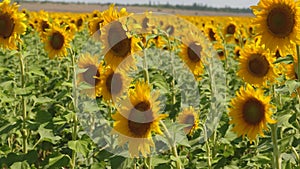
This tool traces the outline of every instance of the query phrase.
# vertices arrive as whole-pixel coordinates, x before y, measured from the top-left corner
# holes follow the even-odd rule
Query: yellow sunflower
[[[290,47],[290,45],[294,43],[299,44],[300,40],[300,21],[299,1],[289,0],[260,0],[257,6],[252,6],[253,11],[256,16],[254,23],[255,23],[257,27],[256,31],[257,31],[259,37],[261,37],[261,43],[266,45],[266,47],[274,51],[277,47],[281,49],[284,56],[285,56]]]
[[[197,113],[196,112],[193,107],[188,107],[190,108],[185,108],[178,116],[178,121],[180,124],[184,124],[191,125],[184,128],[184,132],[188,135],[192,135],[195,131],[195,130],[199,128],[199,117]]]
[[[239,92],[236,93],[237,97],[231,100],[231,108],[229,108],[229,115],[231,119],[229,123],[234,125],[232,130],[238,134],[238,136],[243,136],[243,138],[246,134],[252,144],[258,134],[264,136],[263,130],[268,130],[267,123],[273,124],[277,122],[271,118],[272,114],[271,108],[274,107],[270,104],[271,98],[270,96],[264,96],[263,90],[259,89],[255,90],[252,86],[248,85],[247,84],[246,88],[242,87],[240,88]]]
[[[275,58],[271,56],[270,52],[262,47],[253,45],[249,46],[247,46],[240,52],[239,65],[238,76],[242,77],[242,79],[246,82],[256,86],[261,86],[266,85],[267,81],[272,82],[276,81],[277,73],[273,65]]]
[[[90,35],[94,37],[95,39],[99,39],[100,35],[101,37],[101,32],[100,30],[103,25],[104,20],[102,16],[102,15],[99,14],[99,16],[97,16],[90,20],[88,24],[89,31]]]
[[[185,63],[189,68],[197,79],[200,80],[200,76],[203,74],[204,70],[203,57],[205,57],[205,52],[203,51],[207,49],[206,45],[203,40],[203,37],[200,37],[200,35],[195,35],[190,33],[183,37],[182,42],[180,56]]]
[[[113,67],[118,67],[121,62],[123,62],[122,65],[127,66],[134,65],[135,60],[132,54],[140,49],[138,45],[138,38],[134,37],[130,37],[130,35],[124,30],[123,26],[120,22],[116,21],[102,28],[103,33],[101,37],[101,38],[103,45],[103,51],[105,55],[104,59],[106,63],[107,64]]]
[[[17,49],[16,41],[17,42],[21,42],[20,35],[25,33],[26,29],[26,23],[25,25],[26,18],[24,13],[18,12],[18,8],[19,6],[15,3],[14,2],[11,6],[10,4],[10,0],[4,0],[4,1],[0,3],[0,47],[1,47],[5,49]]]
[[[48,53],[50,59],[52,59],[56,56],[59,57],[63,57],[67,55],[67,48],[71,47],[69,45],[71,38],[67,35],[64,27],[61,28],[60,26],[53,24],[51,28],[46,30],[46,32],[42,40],[44,41],[45,45],[45,49]]]
[[[103,74],[101,74],[100,81],[100,95],[102,95],[104,100],[108,102],[112,100],[115,101],[121,96],[122,96],[122,93],[126,91],[130,83],[131,82],[129,77],[125,75],[124,70],[119,68],[118,69],[110,66],[108,65],[107,64],[105,68]]]
[[[215,26],[211,25],[207,25],[204,30],[206,37],[212,42],[216,42],[218,41],[219,43],[220,39],[220,35],[219,37],[218,32]]]
[[[128,92],[129,96],[122,106],[117,112],[117,113],[112,115],[112,117],[115,121],[112,133],[119,135],[118,142],[119,140],[119,145],[123,145],[128,142],[129,153],[133,157],[139,157],[140,152],[144,156],[150,155],[150,148],[154,147],[154,143],[152,139],[152,132],[162,134],[159,125],[159,121],[168,115],[158,114],[159,109],[158,92],[152,96],[150,87],[147,83],[143,82],[137,82],[134,89],[132,89]]]
[[[104,21],[103,25],[106,25],[112,22],[116,21],[120,18],[125,17],[129,15],[131,15],[127,12],[126,8],[121,8],[120,12],[119,10],[118,12],[118,8],[116,8],[114,4],[111,4],[108,9],[102,12],[102,14]]]
[[[297,70],[298,59],[297,57],[293,57],[294,59],[293,63],[286,65],[286,78],[289,80],[296,80],[298,79]]]
[[[36,24],[37,30],[39,33],[41,37],[43,37],[47,30],[48,28],[49,30],[52,26],[52,25],[49,20],[49,14],[46,12],[42,10],[42,11],[39,12],[36,16]]]
[[[102,74],[103,68],[103,62],[99,63],[98,59],[100,58],[96,56],[92,56],[89,54],[85,54],[80,57],[78,61],[78,68],[81,69],[85,69],[85,71],[77,75],[78,79],[77,83],[79,84],[83,82],[84,82],[90,86],[90,88],[81,90],[81,93],[87,94],[89,97],[94,98],[99,95],[100,91],[100,75]]]

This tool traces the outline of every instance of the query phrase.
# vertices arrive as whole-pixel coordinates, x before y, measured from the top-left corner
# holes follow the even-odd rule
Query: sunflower
[[[94,37],[95,39],[99,39],[100,35],[101,37],[101,32],[100,30],[103,25],[104,20],[102,16],[102,15],[99,14],[99,17],[98,15],[89,21],[88,26],[90,35]]]
[[[253,45],[249,46],[246,46],[240,53],[239,65],[238,76],[242,77],[242,79],[246,82],[256,86],[264,86],[269,79],[269,82],[274,82],[276,77],[277,77],[277,73],[274,68],[273,63],[275,60],[275,58],[271,56],[269,51],[264,49],[265,48],[258,46]]]
[[[90,86],[91,87],[87,89],[83,89],[81,92],[88,95],[89,97],[94,98],[99,95],[100,91],[100,75],[102,74],[103,68],[103,62],[99,63],[98,58],[97,56],[92,56],[89,54],[85,54],[80,57],[78,61],[78,68],[81,69],[85,69],[85,71],[77,75],[78,79],[78,84],[84,82]]]
[[[119,140],[119,145],[123,145],[128,142],[128,146],[129,152],[132,157],[139,157],[140,151],[143,156],[146,156],[150,154],[150,148],[154,147],[154,143],[152,139],[152,132],[162,134],[159,125],[159,121],[168,115],[158,114],[159,108],[158,93],[151,95],[150,87],[147,83],[138,81],[135,85],[135,88],[129,91],[129,98],[125,99],[126,101],[123,102],[122,106],[117,112],[117,113],[112,115],[112,117],[115,121],[112,133],[119,135],[118,142]]]
[[[230,22],[224,26],[223,31],[223,35],[226,41],[227,42],[229,43],[233,42],[234,39],[239,29],[237,26],[237,24],[233,21]],[[229,19],[232,20],[232,18]]]
[[[104,22],[103,24],[104,26],[112,22],[116,21],[121,18],[129,15],[131,14],[127,12],[126,8],[122,8],[120,9],[122,10],[118,11],[118,7],[117,9],[114,4],[111,4],[108,9],[102,12],[102,17],[103,15]]]
[[[195,130],[199,128],[199,119],[198,115],[195,111],[193,107],[188,107],[190,108],[185,108],[178,116],[178,122],[181,124],[191,125],[184,128],[184,132],[188,135],[192,135],[195,131]]]
[[[201,57],[205,57],[205,55],[204,51],[207,48],[204,42],[202,37],[199,36],[201,35],[194,35],[190,33],[186,35],[188,36],[183,37],[182,42],[180,56],[192,72],[197,79],[200,80],[199,76],[203,74],[204,70],[203,58]]]
[[[18,12],[18,8],[19,6],[15,3],[14,2],[11,6],[10,4],[10,0],[4,0],[4,1],[0,3],[0,47],[1,47],[5,49],[17,49],[16,41],[17,42],[21,42],[20,35],[25,33],[26,29],[26,23],[25,25],[26,18],[24,13]]]
[[[124,91],[125,93],[125,91],[129,85],[130,81],[129,77],[125,75],[124,70],[120,68],[115,68],[108,65],[105,66],[104,73],[101,75],[100,80],[100,91],[101,91],[100,95],[102,95],[104,100],[108,102],[112,100],[115,101],[121,96]]]
[[[121,62],[124,62],[121,64],[125,66],[134,65],[134,58],[132,55],[134,52],[140,50],[139,46],[138,45],[138,38],[134,37],[130,37],[130,35],[124,30],[123,26],[120,22],[116,21],[102,28],[103,32],[101,39],[103,44],[104,50],[103,50],[105,55],[104,59],[106,63],[107,64],[113,67],[118,67]]]
[[[247,84],[246,88],[242,87],[240,88],[239,92],[236,93],[237,97],[231,100],[231,108],[229,108],[229,115],[231,119],[229,123],[234,125],[232,130],[238,134],[238,136],[243,136],[247,135],[251,143],[256,139],[257,134],[264,136],[263,130],[267,130],[267,123],[273,124],[277,122],[271,118],[272,114],[271,108],[274,107],[270,104],[271,98],[270,96],[264,96],[263,90],[259,89],[255,90],[252,86],[248,85]]]
[[[215,42],[220,41],[220,35],[219,37],[218,32],[215,27],[216,26],[211,25],[207,25],[204,30],[206,36],[211,42]]]
[[[45,45],[45,49],[48,53],[50,59],[52,59],[56,56],[59,57],[63,57],[67,55],[67,48],[69,48],[69,44],[71,40],[71,39],[66,33],[66,28],[58,26],[59,25],[53,24],[51,28],[46,31],[45,35],[42,40],[44,41]]]
[[[285,56],[290,47],[294,43],[299,44],[300,40],[300,21],[299,1],[289,0],[260,0],[257,6],[252,6],[253,11],[256,16],[254,23],[256,24],[258,36],[261,37],[261,42],[267,46],[265,47],[275,51],[277,47],[281,49],[284,56]]]
[[[293,63],[286,65],[286,78],[289,80],[297,80],[298,78],[297,71],[297,67],[298,59],[297,57],[293,57],[294,60]]]
[[[214,49],[215,49],[217,53],[217,57],[218,56],[220,60],[225,60],[226,56],[226,52],[224,46],[222,44],[218,43],[214,44]]]
[[[47,30],[48,28],[49,30],[52,26],[51,22],[49,20],[49,14],[46,12],[42,10],[42,11],[39,12],[36,17],[37,30],[42,37],[44,36]]]

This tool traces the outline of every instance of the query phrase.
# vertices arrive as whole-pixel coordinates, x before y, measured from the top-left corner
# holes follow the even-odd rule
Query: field
[[[96,169],[100,168],[115,169],[131,168],[144,169],[198,169],[202,168],[247,169],[253,168],[300,169],[300,81],[299,77],[300,71],[300,11],[293,0],[280,1],[264,0],[253,9],[253,14],[218,13],[212,12],[163,9],[158,10],[140,7],[106,6],[66,4],[26,3],[15,4],[5,0],[0,5],[0,106],[0,168],[24,169],[31,168],[85,168]]]

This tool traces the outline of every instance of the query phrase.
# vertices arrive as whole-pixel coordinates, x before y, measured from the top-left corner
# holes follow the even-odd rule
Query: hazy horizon
[[[260,1],[258,0],[225,0],[227,1],[221,0],[197,0],[199,1],[193,0],[178,0],[174,1],[168,0],[129,0],[124,1],[120,0],[36,0],[41,2],[45,1],[60,2],[72,2],[101,3],[109,3],[128,4],[149,4],[151,1],[151,4],[161,4],[180,5],[192,5],[195,3],[201,5],[206,5],[210,7],[216,7],[220,8],[224,7],[241,8],[248,8],[253,5],[255,5]]]

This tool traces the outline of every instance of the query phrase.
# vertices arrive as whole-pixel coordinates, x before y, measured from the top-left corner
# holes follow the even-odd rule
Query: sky
[[[49,1],[54,1],[73,2],[88,2],[110,3],[129,4],[133,4],[137,3],[138,4],[147,4],[151,1],[152,4],[164,4],[168,3],[172,5],[177,5],[175,4],[184,5],[191,5],[195,3],[199,4],[200,5],[206,5],[212,7],[223,7],[242,8],[248,8],[253,5],[256,5],[259,1],[260,0],[46,0]],[[41,0],[43,1],[45,0]]]

